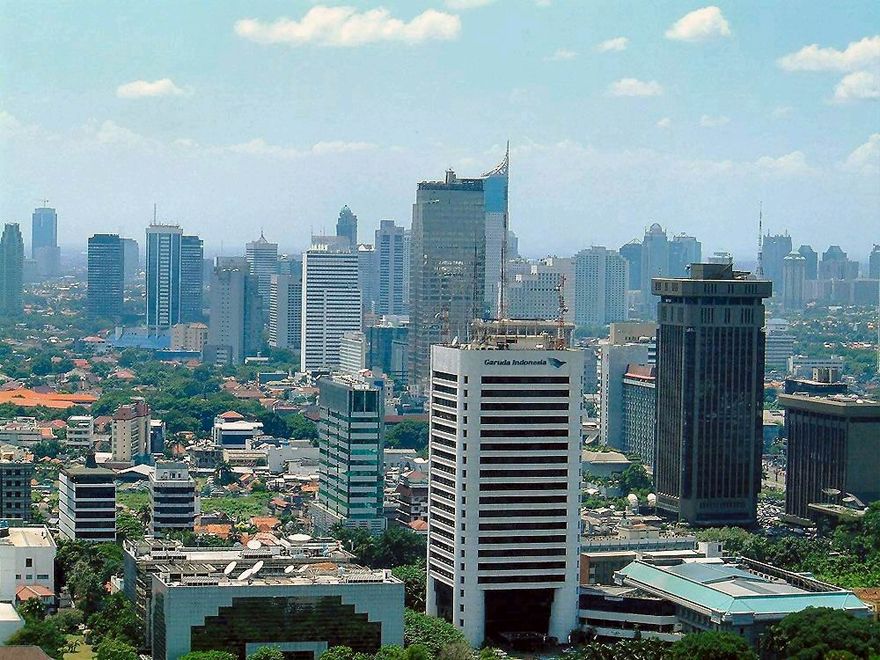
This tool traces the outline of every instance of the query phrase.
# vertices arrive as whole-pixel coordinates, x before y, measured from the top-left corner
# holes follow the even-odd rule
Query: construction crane
[[[560,274],[557,286],[555,287],[558,295],[558,305],[556,322],[557,328],[557,335],[553,343],[553,347],[557,350],[563,350],[568,347],[565,337],[565,315],[569,308],[565,305],[564,288],[566,279],[564,274]]]

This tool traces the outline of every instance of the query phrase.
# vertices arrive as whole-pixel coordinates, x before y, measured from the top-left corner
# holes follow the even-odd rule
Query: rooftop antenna
[[[501,319],[507,318],[505,292],[506,294],[506,283],[508,252],[509,217],[508,210],[507,191],[505,191],[505,206],[503,218],[503,232],[501,248],[501,278],[499,296],[498,316]],[[509,139],[506,145],[505,157],[503,162],[508,173],[504,176],[509,176]]]
[[[756,278],[760,279],[764,277],[763,266],[763,235],[762,212],[762,200],[759,204],[759,217],[758,248],[757,257]]]
[[[154,202],[153,215],[153,219],[152,224],[155,225],[157,224],[157,203]]]
[[[564,287],[566,279],[564,274],[560,274],[558,283],[556,289],[558,293],[558,306],[556,323],[557,325],[557,335],[554,343],[554,348],[558,350],[562,350],[566,348],[565,333],[565,314],[568,310],[565,303],[564,292]]]

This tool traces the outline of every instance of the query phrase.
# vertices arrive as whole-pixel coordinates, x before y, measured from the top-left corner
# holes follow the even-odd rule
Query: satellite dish
[[[236,561],[233,561],[228,564],[224,570],[224,575],[228,577],[236,567],[237,563]]]
[[[290,565],[286,567],[285,566],[284,572],[285,574],[289,574],[296,570],[296,566],[294,565]]]
[[[302,533],[298,533],[288,536],[289,540],[296,542],[306,542],[311,540],[312,538],[310,535]]]
[[[241,573],[238,577],[237,579],[240,580],[245,580],[249,578],[251,574],[251,569],[247,569]]]
[[[248,540],[247,546],[249,549],[254,550],[260,549],[262,546],[261,542],[258,540],[254,539],[249,541]]]
[[[250,573],[250,577],[252,577],[256,575],[262,568],[264,564],[263,560],[260,560],[251,568]]]

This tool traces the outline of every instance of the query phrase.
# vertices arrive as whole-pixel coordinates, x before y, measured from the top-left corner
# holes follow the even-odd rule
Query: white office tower
[[[575,254],[574,259],[574,320],[577,325],[602,325],[613,322],[626,320],[628,312],[626,298],[628,271],[628,262],[618,252],[595,246]]]
[[[344,334],[340,341],[340,357],[339,370],[344,373],[352,374],[356,374],[366,368],[366,338],[363,332],[357,331],[352,331]]]
[[[271,347],[284,349],[298,349],[300,345],[302,328],[301,324],[302,316],[302,286],[301,273],[297,274],[283,274],[273,275],[270,280],[269,324],[268,333],[268,342]]]
[[[581,415],[583,352],[555,347],[555,335],[531,333],[529,321],[477,323],[472,344],[433,346],[431,350],[429,506],[427,612],[456,624],[473,647],[502,633],[539,632],[564,641],[577,626]]]
[[[345,332],[362,330],[362,307],[358,276],[358,253],[317,248],[309,250],[303,254],[301,354],[301,371],[330,369],[339,365],[340,340]]]
[[[258,290],[263,302],[263,309],[269,309],[270,278],[278,272],[278,244],[269,242],[261,232],[259,240],[246,243],[246,260],[250,274],[256,278]]]
[[[64,538],[92,542],[114,542],[116,538],[116,497],[115,474],[111,469],[98,467],[95,461],[94,454],[89,452],[84,466],[75,465],[64,468],[59,474],[58,502],[59,516],[59,532]]]
[[[187,464],[179,461],[157,461],[154,470],[149,476],[149,486],[152,512],[150,534],[155,535],[163,530],[193,530],[199,511],[199,502],[194,479],[190,476]]]
[[[377,274],[378,278],[377,289],[376,313],[383,315],[403,315],[407,313],[406,303],[407,291],[406,293],[408,258],[406,247],[406,230],[402,227],[398,226],[391,220],[380,220],[380,227],[375,233],[375,249],[377,256]]]
[[[624,442],[624,378],[630,364],[646,364],[654,362],[655,343],[647,339],[645,341],[620,344],[615,344],[608,341],[600,344],[599,357],[599,405],[600,439],[602,443],[619,450],[625,449]]]

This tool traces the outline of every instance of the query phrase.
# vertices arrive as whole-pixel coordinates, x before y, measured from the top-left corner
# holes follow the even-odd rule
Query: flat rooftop
[[[46,527],[41,526],[37,527],[9,527],[9,537],[0,538],[0,543],[9,543],[16,547],[55,547],[55,543]]]
[[[164,584],[171,587],[184,587],[257,588],[261,587],[331,585],[378,583],[383,584],[402,584],[401,580],[393,576],[390,569],[372,570],[359,567],[339,568],[335,573],[321,571],[280,576],[263,576],[241,579],[221,573],[209,576],[196,576],[173,580],[168,579],[168,575],[159,572],[156,577]]]

